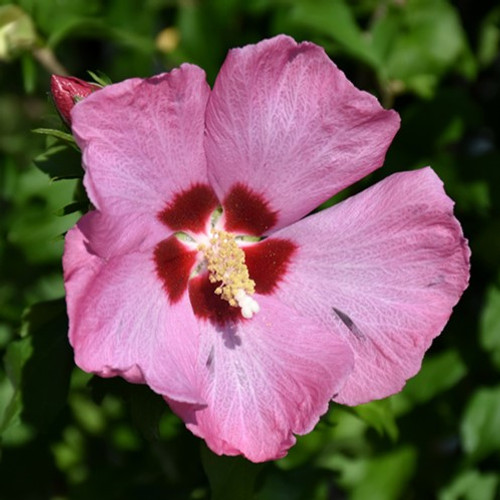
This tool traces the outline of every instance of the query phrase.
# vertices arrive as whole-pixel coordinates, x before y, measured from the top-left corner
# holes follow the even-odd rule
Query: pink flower
[[[56,75],[52,75],[51,80],[51,93],[58,111],[63,119],[67,124],[71,124],[70,113],[76,102],[86,97],[95,91],[101,89],[99,85],[87,82],[75,77],[67,77]]]
[[[283,457],[298,435],[311,431],[332,400],[353,405],[394,394],[419,370],[424,353],[443,328],[468,281],[468,248],[440,180],[430,168],[396,174],[342,203],[314,215],[304,216],[331,196],[381,166],[387,149],[400,124],[397,113],[382,109],[375,97],[356,89],[316,45],[280,36],[230,52],[211,91],[200,68],[189,64],[149,79],[132,79],[104,88],[76,104],[72,112],[73,133],[82,149],[86,190],[96,209],[84,216],[67,235],[64,265],[71,340],[79,367],[105,377],[120,375],[131,382],[145,383],[162,396],[193,432],[218,454],[242,454],[256,462]]]

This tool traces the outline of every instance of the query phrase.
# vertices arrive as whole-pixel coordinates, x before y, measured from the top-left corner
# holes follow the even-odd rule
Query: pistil
[[[255,283],[250,277],[245,261],[245,253],[238,245],[235,238],[232,234],[225,231],[213,228],[208,244],[201,244],[198,248],[205,256],[209,273],[209,278],[212,283],[220,283],[214,292],[234,307],[240,307],[243,318],[250,318],[260,310],[258,303],[251,297],[255,292]]]

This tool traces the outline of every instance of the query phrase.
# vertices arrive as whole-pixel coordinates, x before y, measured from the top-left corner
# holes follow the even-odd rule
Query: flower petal
[[[424,353],[444,327],[454,306],[468,284],[470,252],[458,222],[453,215],[453,203],[444,193],[441,181],[429,167],[418,171],[395,174],[363,192],[329,209],[307,218],[275,234],[295,243],[299,249],[289,266],[287,275],[277,291],[277,298],[305,314],[322,318],[323,324],[351,345],[355,356],[355,369],[335,400],[339,402],[354,405],[390,395],[399,391],[407,379],[418,373]]]
[[[185,64],[178,69],[144,80],[136,78],[105,87],[75,105],[71,115],[74,135],[83,151],[83,161],[86,171],[84,182],[91,201],[100,210],[114,215],[145,213],[155,217],[175,195],[195,184],[207,182],[206,163],[203,149],[204,119],[206,104],[210,90],[205,80],[205,73],[198,67]]]
[[[176,305],[170,305],[160,280],[156,274],[153,256],[146,253],[131,253],[108,259],[102,259],[89,251],[90,245],[78,225],[67,233],[63,262],[69,320],[69,337],[75,352],[75,362],[84,370],[104,377],[119,376],[136,383],[146,383],[156,392],[187,402],[202,402],[197,388],[194,367],[198,350],[198,329],[192,313],[187,294]]]
[[[206,406],[197,406],[182,404],[167,398],[173,410],[184,419],[188,428],[195,434],[203,438],[215,453],[233,455],[242,454],[252,461],[258,462],[283,457],[295,441],[294,433],[301,434],[309,432],[328,408],[328,403],[332,396],[339,391],[352,368],[352,354],[344,340],[333,336],[313,320],[301,317],[297,312],[284,306],[271,297],[255,295],[262,310],[250,320],[215,329],[210,322],[202,322],[200,357],[197,365]]]
[[[158,219],[139,213],[126,214],[120,217],[110,215],[94,210],[84,215],[78,222],[78,227],[85,237],[88,252],[107,260],[112,257],[130,253],[147,251],[164,239],[168,232]]]
[[[309,42],[298,44],[289,37],[281,35],[272,39],[230,51],[217,79],[207,107],[207,127],[206,150],[210,180],[219,198],[223,201],[238,186],[248,184],[253,196],[260,196],[269,206],[269,213],[278,215],[275,228],[282,227],[302,217],[331,196],[381,166],[387,149],[399,126],[399,118],[396,112],[384,110],[373,96],[354,87],[326,55],[323,49]]]

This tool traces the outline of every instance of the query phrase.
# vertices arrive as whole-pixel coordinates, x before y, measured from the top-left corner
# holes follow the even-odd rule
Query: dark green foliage
[[[58,0],[0,0],[0,360],[0,500],[152,499],[363,500],[493,500],[500,497],[500,115],[500,7],[493,2],[437,0]],[[421,372],[395,397],[350,409],[334,405],[312,433],[300,438],[285,459],[260,466],[238,457],[217,457],[188,432],[159,396],[143,386],[133,386],[119,379],[98,379],[75,369],[68,340],[60,261],[64,234],[90,206],[81,183],[83,175],[78,148],[48,99],[50,73],[67,70],[69,74],[103,84],[137,76],[148,76],[187,61],[203,66],[212,84],[228,49],[282,33],[321,44],[356,85],[377,95],[386,107],[394,107],[402,116],[402,125],[382,169],[324,204],[330,205],[394,172],[431,165],[444,181],[473,252],[471,284],[442,335],[436,341],[424,361]]]

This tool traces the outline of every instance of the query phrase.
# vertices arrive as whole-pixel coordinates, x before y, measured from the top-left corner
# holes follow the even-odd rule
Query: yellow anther
[[[235,237],[230,233],[216,229],[212,229],[209,245],[202,244],[197,248],[204,253],[207,264],[207,268],[210,274],[209,279],[211,283],[220,282],[220,285],[213,291],[233,307],[241,307],[243,316],[249,318],[260,309],[256,301],[250,297],[255,291],[255,283],[249,276],[248,268],[245,263],[245,252],[237,245]]]

